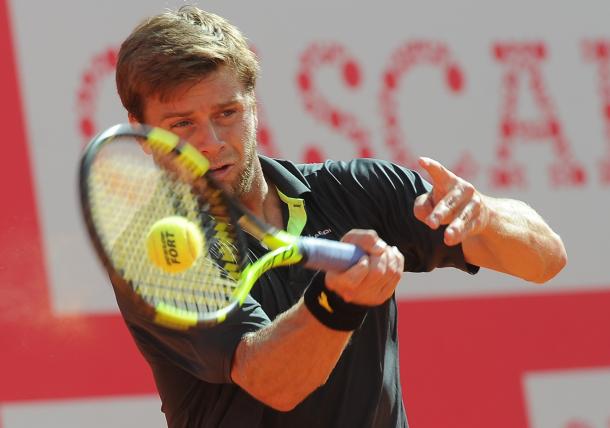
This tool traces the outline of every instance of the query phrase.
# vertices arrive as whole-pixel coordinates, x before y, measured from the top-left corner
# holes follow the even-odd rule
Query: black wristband
[[[304,302],[306,306],[316,319],[326,326],[332,329],[342,331],[352,331],[358,329],[362,324],[366,316],[368,310],[367,306],[358,305],[345,302],[339,295],[325,287],[325,275],[322,273],[318,273],[306,290],[304,294]]]

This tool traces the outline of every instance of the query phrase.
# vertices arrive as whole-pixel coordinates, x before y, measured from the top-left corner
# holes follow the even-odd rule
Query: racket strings
[[[205,184],[205,180],[199,180],[194,192],[192,186],[172,173],[159,168],[132,139],[124,142],[114,141],[107,145],[96,157],[91,167],[87,183],[89,188],[91,217],[105,252],[118,272],[146,302],[154,307],[163,304],[185,311],[205,315],[223,308],[228,305],[237,286],[244,260],[237,237],[237,231],[231,225],[231,213],[216,190]],[[174,215],[183,216],[198,226],[203,233],[205,244],[201,255],[188,270],[178,273],[168,273],[153,264],[147,255],[146,238],[151,227],[157,220]]]
[[[199,223],[202,227],[207,244],[207,253],[221,269],[221,277],[225,279],[229,278],[237,282],[246,258],[240,256],[245,248],[239,249],[237,236],[238,230],[232,225],[237,224],[237,215],[226,202],[221,191],[205,178],[201,177],[195,180],[191,180],[186,188],[181,188],[179,192],[175,188],[170,191],[170,196],[176,200],[176,209],[180,211],[197,212]],[[175,183],[184,182],[184,173],[178,177],[172,177]],[[187,193],[188,197],[179,197]]]

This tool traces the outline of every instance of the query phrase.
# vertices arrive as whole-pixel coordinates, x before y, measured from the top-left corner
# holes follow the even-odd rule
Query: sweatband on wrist
[[[366,316],[368,310],[367,306],[358,305],[345,302],[339,295],[326,287],[325,282],[325,276],[321,272],[313,280],[304,293],[304,303],[313,316],[324,325],[334,330],[345,331],[352,331],[358,329],[362,324]]]

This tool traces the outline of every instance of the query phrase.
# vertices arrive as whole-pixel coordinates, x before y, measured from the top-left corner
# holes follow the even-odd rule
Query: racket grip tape
[[[305,305],[315,318],[330,329],[342,331],[354,331],[360,327],[366,317],[369,307],[346,302],[336,293],[325,286],[325,274],[320,271],[313,279],[304,294],[304,301]]]
[[[311,269],[325,271],[344,271],[348,269],[359,261],[361,257],[365,255],[364,251],[357,246],[352,244],[325,239],[321,239],[308,237],[299,238],[298,245],[299,249],[304,258],[303,265]]]

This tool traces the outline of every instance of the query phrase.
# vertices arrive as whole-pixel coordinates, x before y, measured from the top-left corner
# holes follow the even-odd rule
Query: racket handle
[[[348,269],[359,261],[361,257],[365,255],[364,251],[357,246],[352,244],[325,239],[307,237],[299,238],[298,246],[304,258],[304,266],[313,269],[325,271],[344,271]]]

